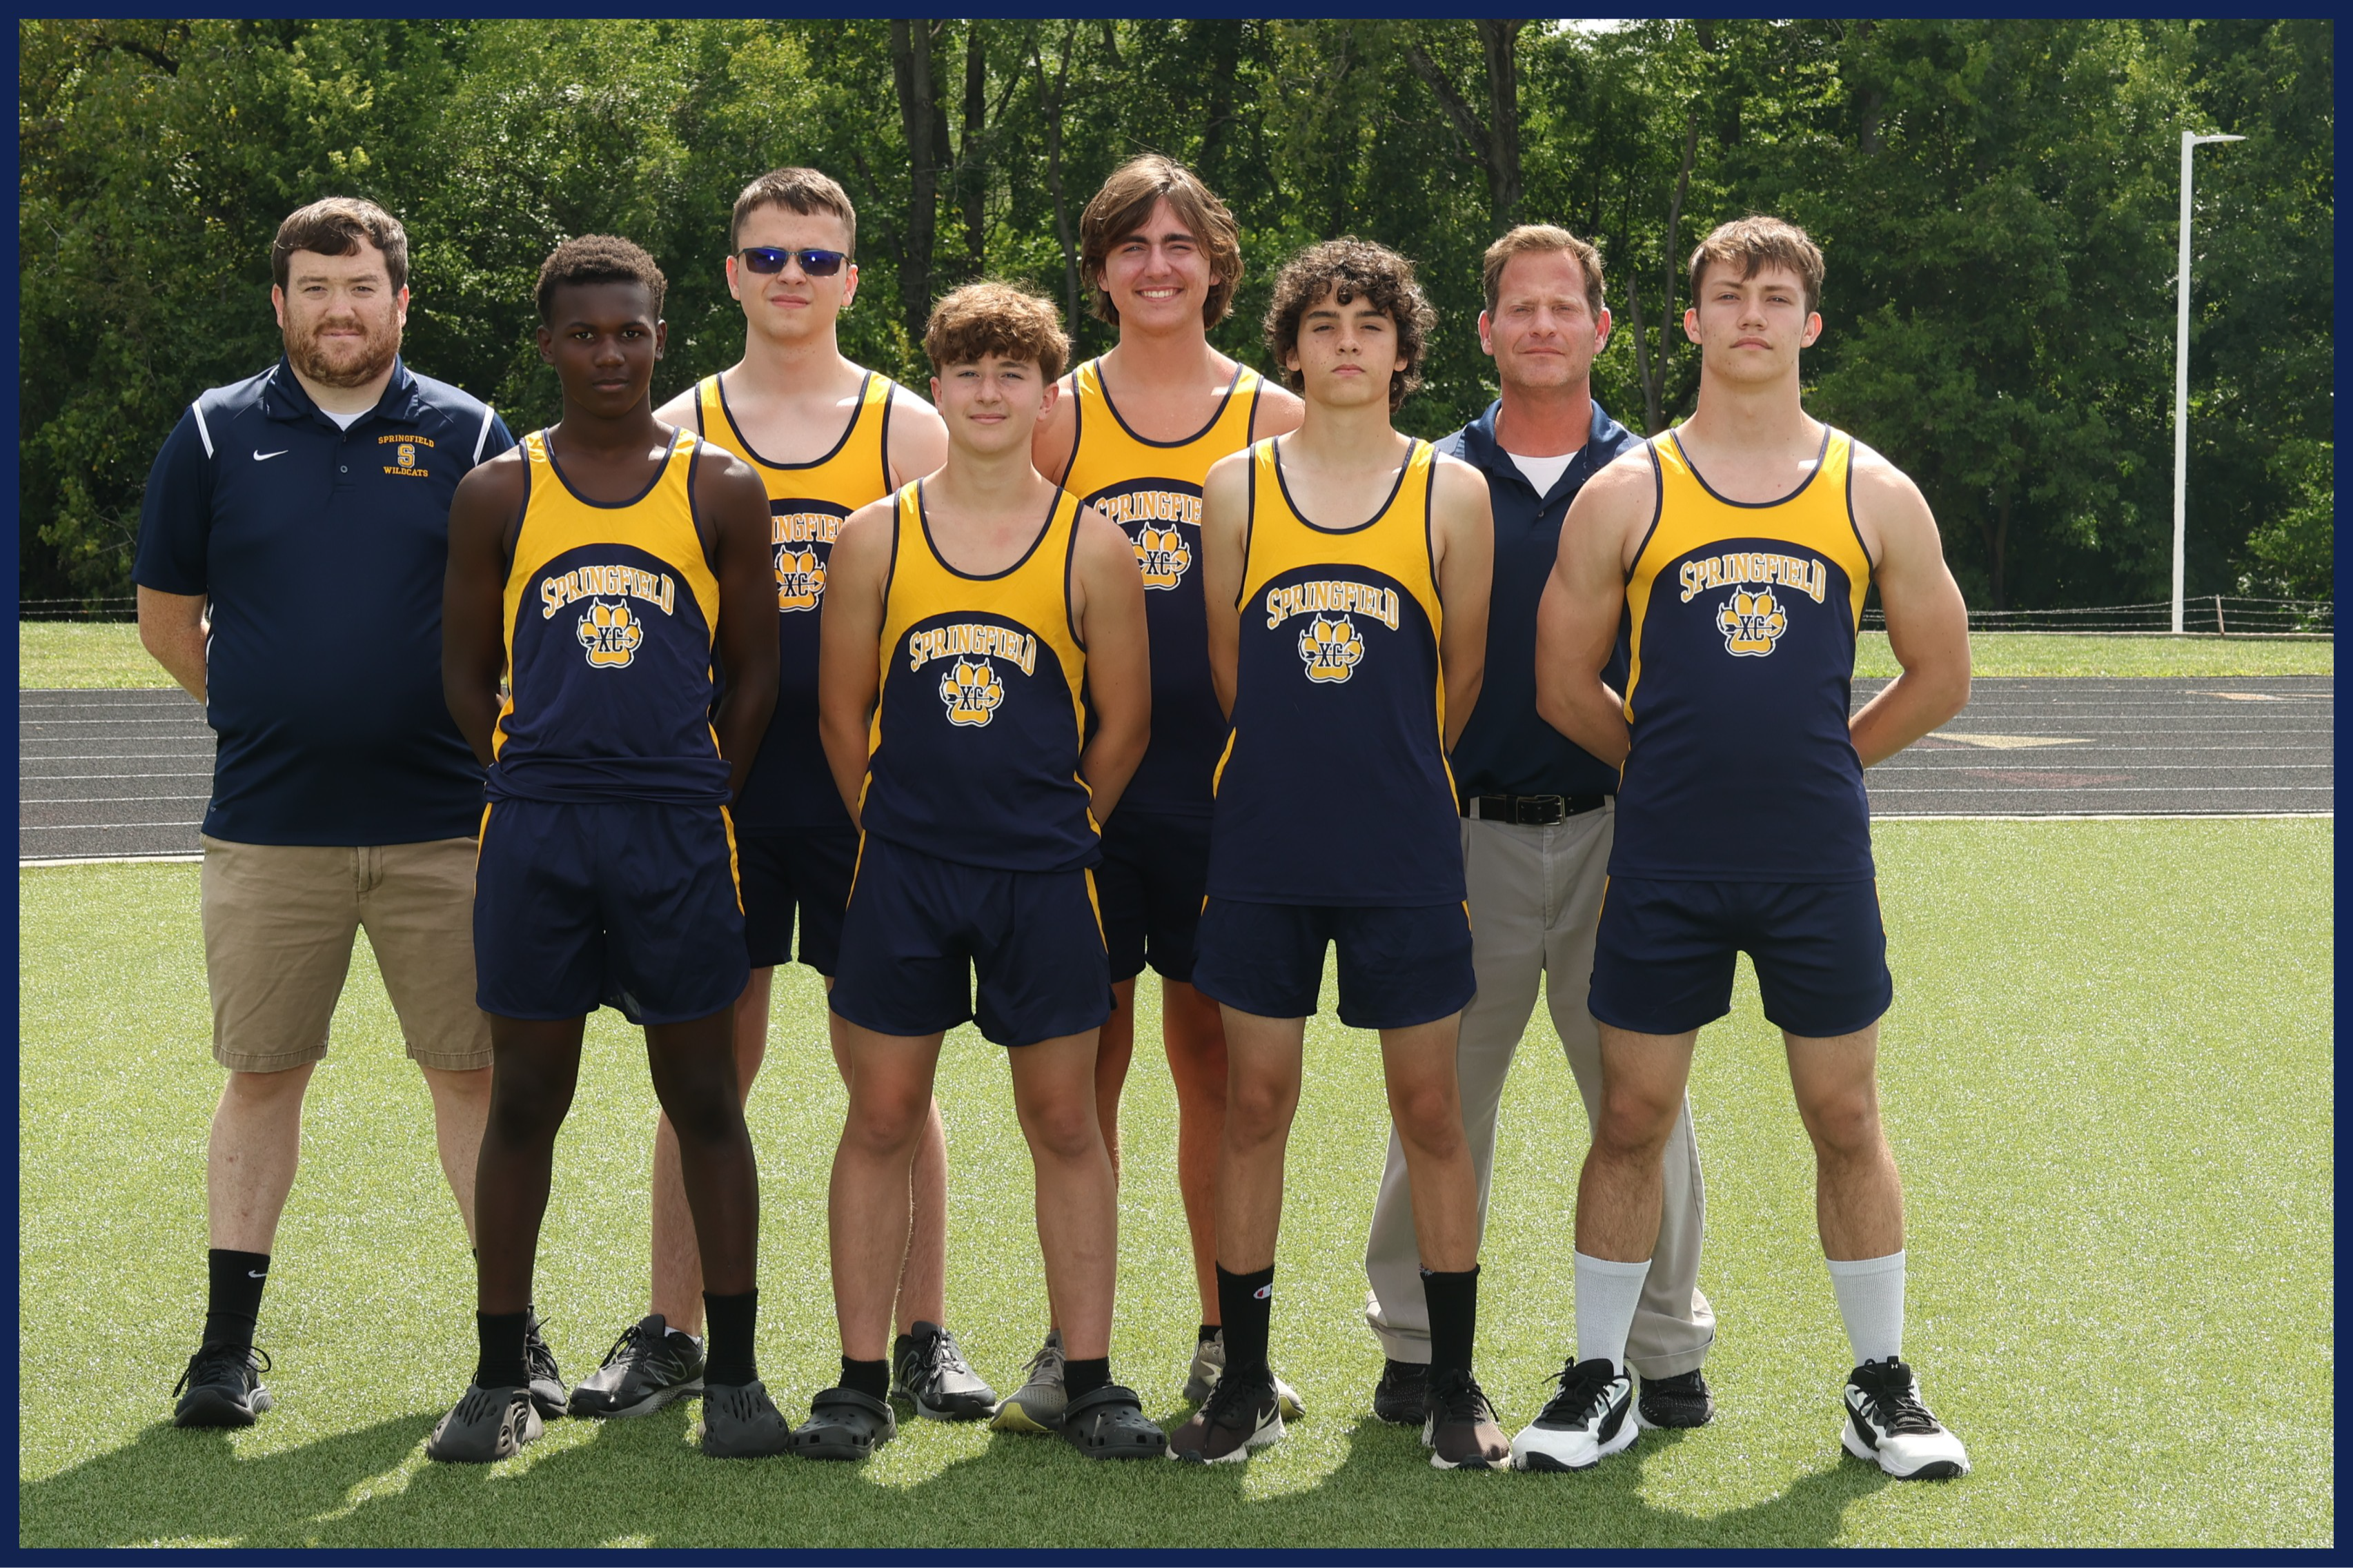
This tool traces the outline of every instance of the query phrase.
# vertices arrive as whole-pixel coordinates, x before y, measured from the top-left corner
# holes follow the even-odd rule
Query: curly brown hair
[[[972,364],[991,354],[1037,363],[1046,382],[1058,378],[1066,368],[1071,346],[1053,302],[1003,281],[986,280],[961,286],[934,303],[923,342],[936,374],[954,364]]]
[[[1392,414],[1422,384],[1421,370],[1436,313],[1421,290],[1411,261],[1385,247],[1350,236],[1314,245],[1290,259],[1277,275],[1263,325],[1267,351],[1293,392],[1303,392],[1304,375],[1286,368],[1305,311],[1330,294],[1337,304],[1348,305],[1360,295],[1391,320],[1398,333],[1398,352],[1406,367],[1389,379],[1388,400]]]
[[[660,321],[667,280],[649,253],[631,240],[607,234],[575,237],[560,244],[543,261],[537,284],[536,301],[543,324],[552,324],[554,293],[561,286],[616,282],[642,283],[649,290],[650,315]]]

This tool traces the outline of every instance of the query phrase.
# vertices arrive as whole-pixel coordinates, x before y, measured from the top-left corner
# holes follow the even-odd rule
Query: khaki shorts
[[[273,846],[233,843],[205,837],[200,886],[207,973],[215,1020],[214,1056],[230,1071],[278,1072],[318,1061],[327,1054],[330,1022],[348,972],[355,931],[364,927],[406,1042],[406,1055],[425,1068],[456,1070],[487,1068],[491,1060],[489,1020],[477,1007],[471,918],[476,841],[465,837],[379,847]]]

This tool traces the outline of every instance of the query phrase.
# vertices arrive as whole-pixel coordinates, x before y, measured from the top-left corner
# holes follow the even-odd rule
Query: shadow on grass
[[[716,1464],[693,1450],[689,1410],[676,1405],[645,1419],[607,1423],[576,1445],[486,1468],[422,1463],[417,1451],[438,1412],[407,1415],[292,1450],[240,1459],[225,1436],[151,1426],[126,1447],[19,1489],[20,1547],[87,1547],[208,1540],[243,1547],[587,1547],[619,1542],[665,1547],[1064,1546],[1821,1548],[1837,1540],[1848,1507],[1890,1483],[1877,1469],[1841,1457],[1768,1500],[1706,1517],[1658,1509],[1641,1496],[1648,1458],[1712,1434],[1650,1433],[1628,1457],[1584,1475],[1447,1474],[1430,1468],[1417,1434],[1365,1419],[1345,1432],[1340,1465],[1296,1491],[1251,1496],[1250,1466],[1095,1465],[1050,1438],[993,1434],[982,1448],[918,1479],[892,1479],[883,1466],[832,1466],[783,1458]],[[352,1491],[373,1480],[378,1489],[354,1504]]]

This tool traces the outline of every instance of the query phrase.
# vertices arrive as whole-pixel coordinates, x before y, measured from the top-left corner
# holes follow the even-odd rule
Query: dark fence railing
[[[136,619],[136,596],[79,598],[54,598],[20,600],[19,621],[42,622],[131,622]]]
[[[2333,638],[2333,602],[2208,595],[2184,599],[2183,627],[2185,635],[2224,636],[2306,637]],[[1976,632],[2036,632],[2091,635],[2170,635],[2171,604],[2168,600],[2146,604],[2053,609],[2006,610],[1970,609],[1969,628]],[[1863,629],[1884,630],[1884,614],[1874,605],[1864,609]]]

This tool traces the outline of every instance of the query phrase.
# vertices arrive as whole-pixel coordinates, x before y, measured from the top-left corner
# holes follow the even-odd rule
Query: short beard
[[[284,344],[290,358],[305,378],[325,386],[342,388],[363,386],[385,374],[398,355],[401,331],[396,324],[380,333],[371,331],[363,341],[358,360],[340,364],[321,351],[315,335],[298,342],[289,334]]]

